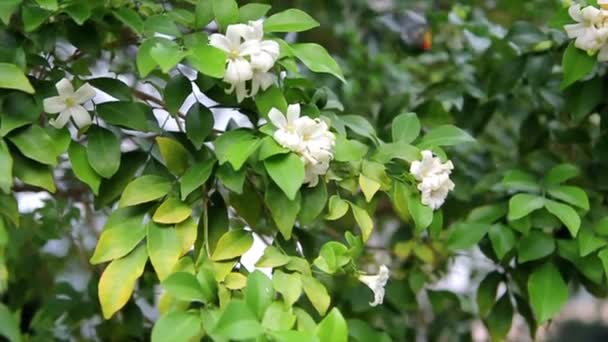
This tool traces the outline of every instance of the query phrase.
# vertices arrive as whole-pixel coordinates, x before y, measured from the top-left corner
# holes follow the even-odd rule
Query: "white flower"
[[[601,49],[605,44],[608,35],[608,31],[604,26],[604,20],[607,16],[601,10],[592,6],[588,6],[582,9],[580,4],[570,6],[569,11],[569,15],[578,23],[565,25],[564,28],[569,38],[575,39],[575,46],[580,49],[593,53]]]
[[[422,182],[418,184],[418,188],[421,192],[421,203],[428,206],[434,210],[436,210],[442,206],[449,192],[455,188],[455,184],[450,179],[448,173],[443,173],[425,178]]]
[[[70,81],[64,78],[55,85],[59,96],[47,98],[43,100],[43,105],[44,111],[50,114],[55,114],[59,113],[58,117],[49,121],[50,124],[57,128],[61,128],[66,125],[71,117],[78,128],[82,128],[91,124],[91,118],[88,111],[81,105],[91,99],[97,94],[93,87],[86,83],[75,91]]]
[[[432,152],[428,150],[421,151],[422,159],[419,161],[413,161],[410,167],[410,172],[415,178],[419,182],[417,187],[421,194],[421,202],[434,210],[436,210],[442,206],[449,192],[454,189],[455,185],[449,177],[454,167],[451,161],[442,163],[440,159],[433,156]]]
[[[228,53],[227,65],[223,80],[232,86],[226,92],[231,93],[236,89],[237,97],[239,102],[246,97],[247,94],[245,86],[245,82],[252,79],[253,73],[251,64],[246,57],[251,55],[259,50],[259,43],[256,41],[243,41],[244,37],[250,29],[249,26],[243,24],[229,25],[226,31],[226,36],[218,33],[212,34],[209,38],[209,44]]]
[[[301,137],[298,134],[296,130],[296,123],[300,116],[300,104],[294,104],[288,106],[286,115],[273,107],[268,114],[268,116],[273,125],[277,128],[273,136],[275,140],[283,147],[295,152],[299,152],[303,150],[303,146]]]
[[[372,306],[376,306],[382,304],[384,299],[385,291],[385,287],[387,282],[389,278],[389,269],[385,265],[381,265],[380,269],[378,274],[373,276],[371,275],[361,275],[357,278],[372,290],[374,294],[374,301],[369,303]]]
[[[329,131],[329,127],[324,121],[317,119],[313,119],[307,116],[300,116],[301,109],[299,103],[288,106],[286,115],[274,108],[270,110],[268,115],[270,120],[277,129],[272,136],[278,144],[298,154],[305,165],[305,176],[304,183],[312,187],[318,184],[318,178],[326,173],[329,168],[329,164],[333,157],[333,148],[335,144],[335,135]]]
[[[209,39],[209,44],[228,53],[227,65],[223,80],[232,86],[226,92],[230,93],[236,91],[237,101],[240,102],[247,97],[254,97],[260,89],[265,90],[275,83],[276,76],[269,72],[279,58],[280,48],[277,42],[270,40],[263,40],[263,20],[250,21],[249,25],[241,24],[229,25],[226,31],[226,35],[218,34],[212,34]],[[251,81],[251,91],[247,91],[247,81]]]

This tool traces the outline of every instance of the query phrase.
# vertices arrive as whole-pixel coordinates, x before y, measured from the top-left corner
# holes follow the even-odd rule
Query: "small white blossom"
[[[333,148],[335,144],[335,135],[329,131],[329,127],[324,121],[317,119],[313,119],[307,116],[300,116],[301,109],[299,103],[288,106],[286,115],[274,108],[268,114],[270,120],[277,129],[272,136],[278,144],[298,154],[305,165],[305,178],[304,183],[312,187],[318,184],[318,177],[326,174],[329,168],[329,164],[333,157]]]
[[[426,205],[436,210],[442,206],[449,192],[453,190],[455,185],[449,177],[454,167],[452,162],[448,161],[443,164],[439,158],[433,156],[432,152],[428,150],[421,151],[422,159],[419,161],[413,161],[410,167],[410,172],[415,178],[419,182],[417,187],[421,194],[421,200],[422,204]]]
[[[228,25],[226,35],[218,34],[212,34],[209,39],[209,44],[228,53],[228,57],[224,81],[232,86],[226,92],[231,93],[236,91],[237,101],[240,102],[247,97],[255,96],[260,89],[265,90],[275,82],[276,76],[268,72],[279,58],[280,50],[278,43],[270,40],[264,40],[263,21],[251,21],[248,25],[244,24]],[[247,81],[251,81],[251,91],[247,90]]]
[[[565,25],[564,28],[569,38],[575,39],[574,45],[578,48],[586,51],[591,54],[599,52],[597,57],[599,61],[608,61],[608,27],[605,22],[608,20],[608,11],[591,6],[586,7],[581,9],[580,4],[576,4],[569,7],[569,16],[577,23]],[[602,7],[607,6],[608,3],[603,3]]]
[[[91,124],[91,118],[88,112],[82,105],[93,98],[96,94],[95,89],[87,83],[83,85],[75,91],[70,81],[64,78],[55,85],[59,96],[54,96],[43,100],[43,105],[44,111],[50,114],[59,114],[57,118],[49,120],[50,124],[57,128],[63,128],[71,117],[74,121],[75,125],[79,128],[85,127]]]
[[[382,304],[384,299],[385,291],[385,287],[388,281],[389,277],[389,269],[385,265],[381,265],[378,275],[360,275],[357,279],[369,287],[373,291],[374,295],[374,301],[370,302],[370,306],[376,306]]]

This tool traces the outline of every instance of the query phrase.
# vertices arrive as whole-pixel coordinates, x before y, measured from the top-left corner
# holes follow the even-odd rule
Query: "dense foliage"
[[[558,313],[579,287],[598,297],[606,296],[608,267],[608,214],[605,169],[608,165],[604,54],[608,39],[603,2],[505,1],[492,5],[474,1],[273,1],[271,5],[230,0],[5,0],[0,3],[0,332],[10,340],[141,340],[382,341],[471,339],[472,321],[482,319],[493,340],[504,340],[516,313],[525,317],[531,336]],[[465,254],[489,264],[474,274],[472,291],[454,293],[436,285],[455,257],[475,248],[482,253]],[[262,257],[250,265],[252,245]],[[41,206],[30,204],[43,193]]]

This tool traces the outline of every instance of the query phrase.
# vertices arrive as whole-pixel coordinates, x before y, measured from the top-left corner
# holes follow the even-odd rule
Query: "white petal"
[[[265,40],[260,43],[260,47],[262,51],[267,53],[268,54],[276,61],[280,54],[280,48],[279,44],[275,41],[271,40]]]
[[[235,85],[236,89],[237,102],[241,102],[248,96],[245,82],[240,82],[242,83],[238,83]]]
[[[301,111],[300,104],[293,104],[288,106],[286,115],[287,119],[287,122],[293,124],[300,116]]]
[[[601,13],[601,11],[597,8],[593,6],[586,6],[581,12],[581,17],[582,17],[584,21],[591,22],[595,22],[599,20],[600,19],[599,17]]]
[[[226,33],[226,37],[230,44],[232,48],[238,47],[241,43],[241,39],[248,35],[251,29],[248,25],[242,24],[234,24],[227,27]]]
[[[568,38],[572,38],[570,39],[576,38],[585,34],[588,27],[582,24],[578,23],[576,24],[569,24],[564,26],[564,28],[567,34]]]
[[[65,97],[73,95],[74,91],[73,87],[71,83],[68,79],[64,78],[55,84],[58,93],[60,96]]]
[[[251,55],[251,64],[253,68],[261,71],[262,72],[266,72],[270,70],[274,65],[274,61],[273,57],[269,54],[264,52],[259,52],[261,53],[256,53]]]
[[[58,113],[66,109],[67,106],[63,98],[59,96],[55,96],[53,97],[47,98],[43,100],[43,107],[45,112],[48,113],[53,114]]]
[[[261,18],[260,20],[252,21],[249,22],[250,30],[246,38],[249,39],[259,40],[263,39],[264,34],[263,27],[263,21]]]
[[[604,45],[600,50],[597,57],[598,57],[598,61],[603,62],[608,61],[608,45]]]
[[[268,116],[272,124],[276,127],[282,129],[286,129],[287,127],[287,122],[285,117],[282,112],[275,108],[273,108],[269,111]]]
[[[225,36],[221,34],[215,33],[216,34],[212,34],[209,38],[209,45],[213,46],[226,52],[230,53],[231,51],[231,45],[229,40]]]
[[[247,61],[241,58],[237,58],[239,59],[229,60],[224,79],[227,83],[234,84],[240,83],[251,79],[253,75],[253,70],[252,72],[251,65]]]
[[[83,128],[90,125],[92,122],[90,115],[87,110],[83,107],[78,105],[79,106],[74,106],[68,109],[72,118],[74,121],[75,125],[79,128]]]
[[[95,89],[88,83],[84,83],[74,94],[73,97],[76,102],[77,103],[82,104],[95,97],[96,93]]]
[[[568,12],[571,18],[578,22],[582,21],[581,8],[580,4],[576,4],[569,7]]]
[[[62,111],[56,119],[53,119],[49,120],[49,124],[50,124],[56,128],[60,129],[64,127],[70,119],[71,115],[70,111],[67,109],[63,111]]]
[[[239,56],[243,57],[255,54],[260,53],[261,49],[260,48],[260,42],[257,40],[248,40],[239,46]]]

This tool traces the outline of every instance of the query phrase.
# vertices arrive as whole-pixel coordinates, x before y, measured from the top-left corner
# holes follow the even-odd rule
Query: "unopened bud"
[[[601,121],[601,117],[598,113],[594,113],[590,115],[588,120],[589,120],[590,123],[595,126],[600,126]]]

